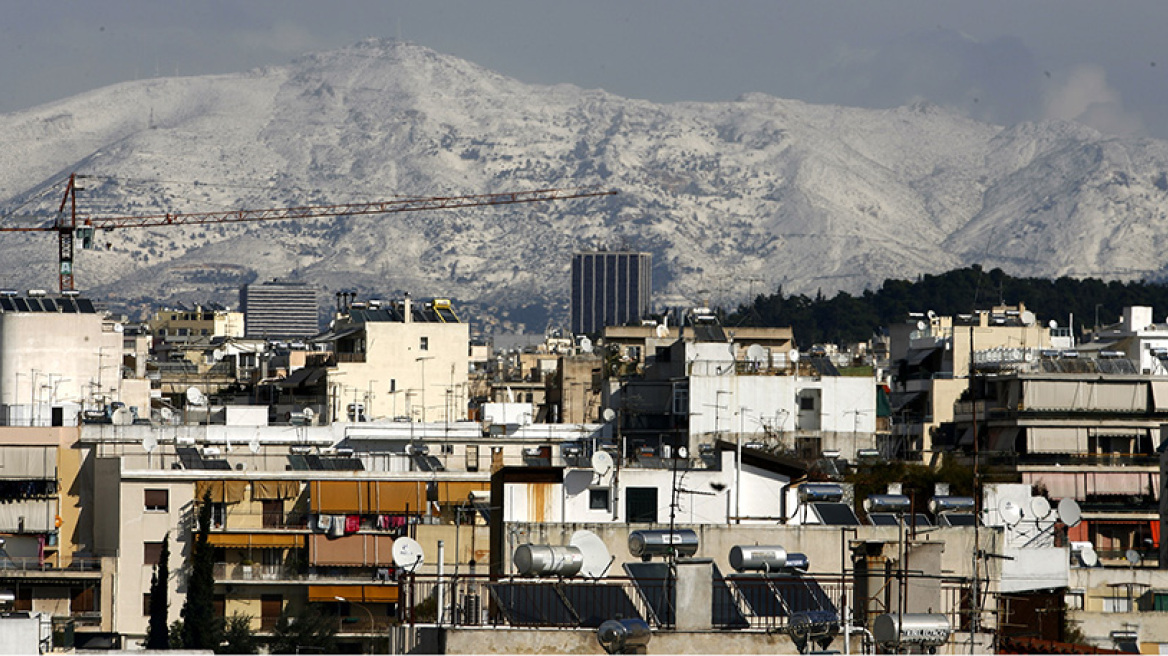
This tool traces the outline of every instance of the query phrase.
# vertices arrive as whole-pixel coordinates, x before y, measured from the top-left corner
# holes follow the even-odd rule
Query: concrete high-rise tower
[[[647,316],[651,310],[652,270],[652,255],[647,253],[623,251],[596,251],[575,254],[572,261],[571,327],[574,334],[594,333],[601,330],[606,326],[621,325],[637,321]]]

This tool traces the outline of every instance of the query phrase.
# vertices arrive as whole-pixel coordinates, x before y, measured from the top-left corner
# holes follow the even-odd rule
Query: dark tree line
[[[841,291],[830,299],[818,292],[814,297],[784,294],[781,286],[774,294],[757,296],[752,303],[741,306],[723,320],[726,326],[791,326],[801,349],[819,343],[844,343],[866,341],[887,326],[906,321],[909,313],[932,310],[942,315],[956,315],[1003,304],[1016,305],[1021,302],[1043,322],[1053,319],[1066,327],[1073,314],[1075,331],[1080,334],[1095,327],[1096,315],[1101,326],[1116,323],[1124,307],[1138,305],[1151,306],[1161,319],[1168,310],[1168,285],[1158,282],[1107,282],[1095,278],[1077,279],[1066,277],[1054,279],[1013,277],[996,268],[986,272],[978,264],[936,275],[923,275],[916,281],[886,279],[877,291],[867,290],[857,296]]]

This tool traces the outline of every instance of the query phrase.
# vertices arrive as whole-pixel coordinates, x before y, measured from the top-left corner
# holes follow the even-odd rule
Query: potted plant
[[[253,567],[254,563],[249,557],[244,557],[240,562],[240,567],[241,577],[245,579],[253,579]]]

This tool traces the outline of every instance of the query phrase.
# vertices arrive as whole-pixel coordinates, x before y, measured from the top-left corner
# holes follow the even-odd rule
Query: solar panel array
[[[874,526],[898,526],[898,513],[883,512],[868,513],[869,523]],[[905,525],[913,524],[917,528],[931,527],[933,525],[925,514],[917,513],[913,515],[905,514]]]
[[[595,628],[608,619],[641,619],[641,615],[622,587],[597,583],[546,582],[507,582],[489,584],[489,591],[508,623],[514,626],[554,626]]]
[[[79,313],[92,314],[96,312],[93,302],[87,299],[62,297],[56,299],[44,297],[24,297],[5,295],[0,297],[0,313],[13,312],[52,313],[59,313],[74,314]]]
[[[859,526],[860,522],[853,509],[848,504],[836,502],[821,502],[810,504],[813,510],[822,524],[834,526]]]

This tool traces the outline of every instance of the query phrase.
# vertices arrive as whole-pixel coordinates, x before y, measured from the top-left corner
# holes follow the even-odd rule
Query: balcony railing
[[[75,557],[59,566],[51,561],[36,557],[12,557],[0,556],[0,572],[7,571],[35,571],[100,572],[100,558]]]

